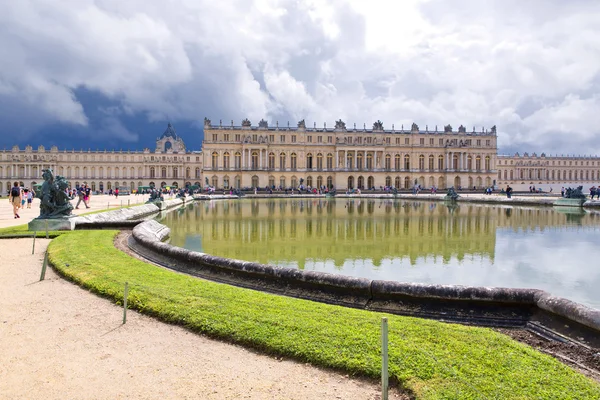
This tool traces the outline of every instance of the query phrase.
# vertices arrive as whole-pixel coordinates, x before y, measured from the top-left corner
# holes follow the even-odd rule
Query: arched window
[[[196,167],[195,170],[195,178],[199,179],[201,176],[201,169],[198,167]]]
[[[223,179],[223,189],[227,190],[228,189],[230,188],[230,181],[228,176],[224,176]]]
[[[258,153],[257,151],[253,151],[251,154],[251,169],[255,170],[259,168],[259,158]]]
[[[329,170],[333,169],[333,155],[330,153],[328,153],[327,156],[327,169]]]
[[[488,157],[487,155],[485,158],[485,170],[489,171],[490,169],[491,171],[490,159],[489,155]]]
[[[279,181],[280,188],[285,189],[286,187],[286,181],[285,177],[281,176],[283,177],[280,177],[280,183]]]
[[[166,178],[167,176],[167,168],[165,167],[161,167],[161,176],[162,178]]]
[[[468,170],[472,170],[473,169],[472,160],[472,156],[470,155],[468,156],[467,157],[467,168]],[[468,185],[471,186],[473,185]]]
[[[189,167],[187,167],[186,170],[185,178],[188,179],[192,178],[191,177],[191,168]]]
[[[438,170],[442,171],[443,170],[445,169],[444,162],[444,157],[443,155],[439,155],[438,158]]]
[[[424,170],[425,168],[425,157],[422,153],[420,156],[419,154],[419,168],[420,170]]]
[[[307,187],[311,187],[311,189],[313,185],[313,181],[312,176],[308,176],[306,179],[306,183]]]
[[[319,171],[323,169],[323,155],[320,153],[318,153],[317,156],[317,163],[316,167]]]
[[[481,170],[481,157],[479,156],[477,156],[475,162],[475,168],[477,171]],[[480,184],[479,186],[481,186]]]
[[[280,159],[280,170],[285,170],[286,168],[286,154],[282,152],[279,157]]]
[[[306,168],[310,170],[313,168],[313,157],[311,153],[308,153],[306,157]]]
[[[241,169],[241,154],[240,152],[236,152],[234,156],[234,161],[235,169]]]
[[[389,171],[390,169],[391,171],[391,156],[390,154],[386,154],[385,159],[385,169]]]
[[[409,189],[411,185],[410,180],[410,179],[408,176],[404,178],[404,189]]]
[[[252,187],[254,188],[258,188],[259,186],[259,177],[255,175],[252,178]]]
[[[352,170],[354,162],[353,161],[353,155],[349,152],[347,152],[347,168]]]
[[[410,157],[408,154],[404,156],[404,169],[406,170],[410,170]]]
[[[375,184],[374,183],[374,178],[373,176],[369,176],[367,179],[367,189],[371,189],[374,188]]]
[[[396,154],[394,158],[395,165],[394,168],[397,172],[398,171],[402,169],[401,160],[401,156],[398,154]]]
[[[327,188],[331,189],[332,187],[333,189],[333,178],[330,176],[328,176],[327,179]]]
[[[457,170],[459,170],[459,158],[458,154],[454,154],[452,158],[452,169],[456,171]]]
[[[357,163],[356,168],[360,169],[360,170],[364,169],[364,165],[363,154],[362,152],[358,152],[357,157]]]
[[[429,160],[428,165],[429,170],[434,170],[435,168],[435,157],[432,155],[430,155],[428,159]]]
[[[213,152],[212,155],[212,167],[214,170],[218,169],[218,159],[219,157],[217,152]]]
[[[225,152],[223,156],[223,167],[225,170],[229,170],[230,168],[230,156],[229,152]],[[228,186],[227,187],[228,189]]]
[[[177,167],[173,167],[173,178],[177,179],[178,177],[178,169]]]
[[[296,153],[292,153],[291,156],[291,169],[294,170],[297,168],[297,158]]]
[[[392,180],[390,176],[386,176],[385,181],[385,186],[390,187],[391,187]]]
[[[316,180],[316,187],[320,189],[322,188],[323,184],[323,180],[322,176],[318,176]]]
[[[401,188],[401,179],[398,175],[395,179],[394,183],[394,187],[398,189]]]
[[[213,176],[211,180],[212,186],[213,188],[217,188],[218,186],[218,178],[217,176]]]
[[[274,188],[275,184],[275,177],[273,176],[269,176],[268,184],[270,188]]]
[[[366,160],[366,167],[368,170],[373,169],[373,154],[371,153],[367,153]]]
[[[142,167],[138,167],[138,176],[136,177],[140,178],[143,178],[143,169]],[[143,185],[138,185],[141,186]]]
[[[268,168],[271,169],[271,170],[275,168],[275,154],[272,152],[270,152],[268,156]]]
[[[354,187],[354,178],[353,176],[349,176],[348,179],[348,184],[347,182],[348,188],[349,189],[353,189]]]
[[[364,178],[363,176],[359,176],[357,180],[357,188],[363,190],[364,190]]]
[[[298,181],[296,176],[292,176],[291,181],[291,187],[293,188],[297,188],[298,186]]]

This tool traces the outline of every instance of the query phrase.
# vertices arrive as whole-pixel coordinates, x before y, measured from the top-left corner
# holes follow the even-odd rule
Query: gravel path
[[[122,325],[122,309],[64,280],[48,269],[45,282],[38,282],[44,253],[49,240],[36,240],[36,253],[31,255],[32,239],[0,240],[0,294],[0,399],[40,398],[49,399],[75,398],[80,399],[121,398],[140,399],[379,399],[379,386],[374,382],[352,379],[342,374],[322,370],[305,364],[264,356],[240,347],[212,340],[133,312],[128,312],[127,324]],[[400,398],[399,392],[391,391],[390,398]]]

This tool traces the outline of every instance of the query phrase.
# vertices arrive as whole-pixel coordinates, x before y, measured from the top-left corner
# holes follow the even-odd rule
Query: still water
[[[188,249],[220,256],[287,267],[335,273],[366,278],[435,284],[536,288],[600,309],[600,213],[568,208],[521,207],[460,204],[451,206],[438,202],[366,199],[247,199],[203,202],[197,202],[165,215],[161,222],[171,227],[171,243]]]

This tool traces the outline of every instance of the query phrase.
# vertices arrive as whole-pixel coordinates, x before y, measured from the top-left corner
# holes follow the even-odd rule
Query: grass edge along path
[[[93,292],[121,303],[125,281],[129,282],[128,305],[132,308],[167,322],[181,325],[193,331],[274,354],[367,377],[379,378],[381,365],[380,332],[381,316],[387,316],[389,321],[389,376],[419,399],[600,399],[600,385],[554,359],[491,329],[459,325],[348,308],[270,294],[208,281],[177,273],[138,260],[115,248],[113,242],[118,231],[98,231],[77,231],[54,239],[48,249],[50,262],[60,274]]]

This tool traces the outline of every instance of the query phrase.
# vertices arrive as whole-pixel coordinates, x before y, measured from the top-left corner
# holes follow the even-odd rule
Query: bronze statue
[[[251,125],[251,123],[249,119],[245,118],[246,119],[242,120],[242,127],[250,127]]]
[[[268,122],[266,120],[262,119],[261,119],[258,124],[259,127],[262,128],[268,128]]]
[[[42,174],[44,181],[41,187],[41,192],[40,197],[41,201],[40,206],[40,216],[37,218],[46,219],[68,217],[72,215],[73,206],[71,205],[66,191],[68,187],[68,182],[64,177],[60,176],[55,177],[53,171],[50,169],[44,169]]]
[[[301,128],[305,129],[306,127],[305,120],[303,119],[299,121],[298,120],[297,127],[300,128]]]
[[[382,121],[379,120],[373,123],[373,130],[382,130],[384,129]]]
[[[343,122],[340,118],[339,120],[335,122],[335,129],[337,129],[346,130],[346,126],[345,122]]]

